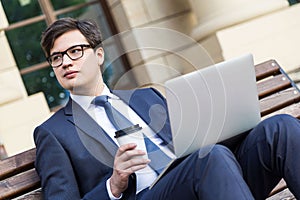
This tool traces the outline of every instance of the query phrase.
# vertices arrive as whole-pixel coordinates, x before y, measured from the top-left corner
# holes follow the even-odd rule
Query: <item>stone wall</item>
[[[284,19],[279,21],[277,16],[271,24],[264,24],[267,28],[263,29],[263,19],[273,15],[292,9],[286,0],[266,0],[262,1],[238,0],[233,0],[221,2],[217,0],[208,2],[193,0],[188,1],[176,0],[116,0],[114,1],[108,1],[118,28],[122,32],[121,37],[133,69],[128,73],[132,73],[137,77],[140,87],[153,86],[163,89],[163,83],[167,80],[176,76],[220,62],[245,53],[253,53],[256,63],[264,61],[272,55],[274,59],[281,61],[283,56],[290,61],[295,60],[296,56],[291,55],[287,56],[286,49],[273,48],[271,43],[265,43],[260,36],[261,32],[268,28],[270,33],[275,38],[280,38],[280,45],[286,45],[291,41],[282,35],[271,31],[277,30],[276,23],[285,23]],[[252,23],[251,32],[238,32],[239,28]],[[296,23],[290,15],[288,24]],[[253,48],[243,45],[246,40]],[[268,38],[263,38],[263,40],[273,40],[268,34]],[[253,51],[255,45],[261,50]],[[262,23],[254,23],[258,20],[262,20]],[[289,63],[289,65],[294,65],[294,63]]]
[[[0,69],[0,146],[2,144],[6,150],[8,156],[10,156],[30,148],[34,148],[33,135],[33,130],[36,125],[40,123],[51,114],[44,96],[42,92],[31,96],[28,96],[20,74],[6,37],[4,31],[0,31],[0,58],[1,62]],[[9,26],[0,1],[0,29]]]

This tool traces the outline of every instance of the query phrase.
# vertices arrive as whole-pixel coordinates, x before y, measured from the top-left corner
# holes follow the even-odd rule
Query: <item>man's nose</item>
[[[68,65],[72,64],[73,60],[66,54],[64,54],[62,60],[63,61],[62,65],[65,66],[70,66]]]

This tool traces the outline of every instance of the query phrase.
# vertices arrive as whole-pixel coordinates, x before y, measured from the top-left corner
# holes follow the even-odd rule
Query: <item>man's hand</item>
[[[133,143],[131,143],[120,146],[115,156],[113,173],[110,179],[110,185],[112,194],[116,197],[118,197],[127,189],[128,185],[128,179],[131,174],[141,169],[145,168],[150,161],[149,159],[143,159],[134,157],[137,156],[141,156],[147,154],[144,151],[135,149],[137,145]]]

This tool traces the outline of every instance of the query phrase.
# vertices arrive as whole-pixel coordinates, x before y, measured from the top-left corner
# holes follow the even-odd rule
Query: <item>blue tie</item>
[[[104,107],[106,113],[111,123],[113,124],[117,131],[125,128],[127,128],[133,125],[128,119],[113,107],[112,106],[108,100],[108,96],[104,95],[100,96],[97,96],[93,101],[94,104],[99,106]]]
[[[109,119],[116,129],[116,130],[120,130],[126,128],[127,128],[133,125],[133,123],[131,122],[123,115],[112,106],[108,100],[108,96],[104,95],[100,95],[102,96],[97,96],[93,101],[92,103],[99,106],[104,107],[106,113]],[[148,155],[151,161],[149,164],[156,172],[156,173],[160,174],[164,168],[171,160],[171,158],[167,155],[154,143],[146,136],[144,134],[144,138]]]

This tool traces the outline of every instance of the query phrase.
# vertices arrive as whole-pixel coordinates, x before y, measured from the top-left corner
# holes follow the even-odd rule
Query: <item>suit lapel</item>
[[[160,138],[168,145],[171,150],[173,150],[171,131],[170,126],[167,108],[163,97],[159,93],[152,89],[140,89],[136,90],[117,90],[112,92],[118,96],[134,110],[149,126],[153,130],[157,133]]]
[[[72,123],[75,127],[80,138],[82,142],[89,152],[97,159],[104,164],[112,168],[113,167],[114,157],[116,152],[118,148],[117,146],[99,125],[75,102],[70,98],[69,102],[65,107],[65,114],[68,121]],[[136,187],[136,181],[135,174],[130,176],[130,183],[128,189],[124,193],[125,199],[135,199]]]
[[[100,152],[105,155],[103,159],[113,159],[118,147],[102,128],[98,125],[96,121],[89,116],[79,105],[70,98],[69,102],[68,103],[65,108],[65,114],[67,118],[67,120],[71,122],[75,127],[80,138],[86,148],[90,150],[93,155],[97,152],[95,151]],[[95,143],[96,140],[99,144],[96,146],[98,146],[97,150],[95,149],[89,149],[94,145],[90,145],[91,143]]]

